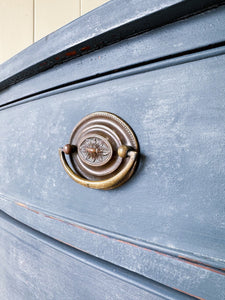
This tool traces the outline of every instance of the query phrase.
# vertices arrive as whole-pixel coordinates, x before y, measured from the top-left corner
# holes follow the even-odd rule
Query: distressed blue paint
[[[2,260],[7,259],[7,264],[4,264],[4,271],[1,277],[0,287],[1,287],[1,299],[16,299],[20,300],[31,299],[97,299],[125,299],[129,294],[129,299],[150,299],[155,300],[168,298],[169,299],[188,299],[190,298],[163,286],[136,274],[98,259],[96,259],[85,253],[75,249],[34,231],[13,220],[1,213],[0,225],[1,233],[1,241],[5,246],[0,249],[0,256]],[[16,268],[17,272],[13,272]]]
[[[225,139],[224,70],[225,58],[223,30],[224,6],[220,7],[129,39],[130,33],[125,34],[122,41],[38,74],[2,91],[0,103],[4,104],[0,112],[1,174],[0,180],[1,242],[0,258],[2,262],[1,296],[5,299],[27,299],[34,298],[55,299],[76,297],[80,299],[128,299],[157,299],[161,297],[172,299],[189,298],[193,295],[206,299],[222,299],[225,293],[224,220]],[[110,191],[91,190],[75,184],[65,173],[60,163],[57,148],[68,142],[71,131],[78,121],[87,114],[98,110],[112,112],[122,117],[131,125],[138,137],[141,150],[141,161],[135,176],[127,183],[118,189]],[[174,21],[177,16],[174,9],[179,3],[183,15],[193,13],[194,6],[189,7],[185,13],[186,1],[165,2],[161,8],[174,13]],[[18,58],[25,54],[21,54],[6,65],[10,68],[23,73]],[[69,47],[61,34],[55,45],[57,52]],[[122,23],[137,22],[142,30],[145,25],[131,15]],[[111,4],[94,12],[92,17],[110,8]],[[191,30],[195,28],[200,39],[194,41]],[[74,26],[73,22],[59,32],[66,32]],[[152,14],[153,7],[147,12],[144,18]],[[118,22],[117,34],[123,34]],[[14,75],[8,72],[8,84]],[[41,56],[49,48],[47,42]],[[30,75],[39,70],[34,66]],[[12,103],[25,95],[26,99]],[[142,2],[134,13],[143,8]],[[82,25],[83,18],[74,23]],[[167,47],[158,43],[165,40]],[[104,59],[97,64],[98,56]],[[74,288],[74,277],[78,284]],[[4,105],[11,100],[11,105]]]
[[[0,74],[0,90],[14,83],[22,80],[72,58],[79,56],[143,32],[148,31],[194,14],[208,9],[214,6],[218,6],[224,3],[224,0],[167,0],[161,1],[155,0],[150,2],[147,0],[130,0],[129,3],[117,0],[107,3],[96,11],[83,16],[78,20],[72,22],[55,32],[42,39],[30,47],[22,51],[20,55],[15,56],[3,65]],[[116,18],[111,12],[115,12]]]
[[[2,91],[0,99],[0,106],[23,97],[28,97],[32,94],[41,92],[50,88],[55,88],[73,82],[85,81],[91,77],[95,77],[108,72],[115,73],[116,70],[123,69],[132,65],[148,64],[158,60],[162,60],[172,55],[181,55],[196,48],[196,52],[215,44],[219,45],[224,43],[225,24],[224,19],[225,6],[220,7],[203,13],[168,25],[169,26],[159,28],[122,41],[86,55],[84,55],[68,62],[58,65],[51,69],[33,76],[28,79],[10,87]]]

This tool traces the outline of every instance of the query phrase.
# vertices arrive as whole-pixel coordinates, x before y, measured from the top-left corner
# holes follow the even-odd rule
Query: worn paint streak
[[[145,250],[152,251],[152,250],[145,248],[139,246],[126,241],[118,239],[113,239],[121,243],[125,244],[138,248],[140,248]]]
[[[198,264],[205,266],[207,268],[211,269],[210,265],[207,264],[200,261],[184,257],[185,256],[179,255],[178,254],[178,258],[182,258],[180,259],[188,261],[187,262],[188,264],[188,262],[196,264],[200,265]],[[221,271],[225,271],[225,268],[221,268]],[[217,271],[220,273],[222,272]],[[223,272],[222,275],[224,275]]]
[[[31,211],[37,214],[39,214],[39,212],[35,210],[31,209],[30,208]]]
[[[66,242],[59,239],[55,239],[58,241],[61,243],[62,243],[73,248],[88,254],[91,254],[89,252],[85,251],[82,249],[78,247],[75,247],[71,244]]]
[[[196,262],[194,263],[203,264],[201,262],[196,260],[187,258],[181,255],[178,255],[179,258],[187,260],[191,262]]]
[[[79,225],[68,222],[63,221],[69,225],[73,226],[77,228],[85,231],[90,231],[88,229]],[[97,233],[96,232],[96,234],[97,234]]]
[[[168,254],[140,246],[123,240],[118,239],[95,232],[84,227],[64,220],[39,212],[30,208],[26,205],[22,203],[18,202],[15,202],[15,204],[24,208],[30,211],[43,216],[47,218],[55,220],[77,228],[92,234],[100,236],[105,238],[109,238],[118,242],[147,251],[156,253],[156,254],[180,261],[194,266],[200,268],[219,274],[225,276],[224,269],[221,269],[221,271],[213,269],[213,268],[206,266],[199,262],[190,261],[190,259],[180,255],[176,257]],[[75,249],[77,247],[71,246]],[[86,251],[82,250],[80,250],[84,252]]]
[[[207,267],[203,265],[200,265],[196,263],[191,262],[187,260],[181,260],[184,261],[186,263],[200,268],[211,271],[213,272],[224,276],[225,274],[222,272],[218,270],[212,269],[211,267]],[[175,259],[180,260],[179,258],[175,258]]]
[[[27,209],[29,209],[27,205],[24,204],[19,202],[15,202],[16,205],[23,207]]]
[[[183,293],[192,297],[196,297],[194,298],[201,300],[205,300],[205,299],[191,294],[183,291],[179,289],[173,287],[173,289]]]
[[[82,51],[88,50],[92,47],[89,46],[85,46],[80,49]]]
[[[157,251],[153,251],[156,253],[160,255],[162,255],[166,257],[171,257],[171,255],[168,255],[168,254]],[[173,256],[173,258],[174,258],[174,257]]]
[[[60,221],[62,220],[56,218],[52,216],[42,214],[47,218],[55,220]]]
[[[68,52],[64,55],[69,56],[73,56],[77,54],[77,52],[75,50],[73,51]]]
[[[101,236],[106,238],[110,238],[110,237],[103,234],[98,234]]]

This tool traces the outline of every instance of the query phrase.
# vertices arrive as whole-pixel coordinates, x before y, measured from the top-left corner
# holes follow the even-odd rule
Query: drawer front
[[[97,84],[89,82],[80,89],[75,86],[1,111],[2,141],[1,145],[2,161],[1,189],[5,212],[11,216],[45,234],[99,258],[163,284],[181,290],[188,288],[188,293],[205,298],[215,292],[211,287],[212,283],[216,286],[218,295],[222,295],[224,278],[222,271],[214,271],[224,267],[224,257],[223,196],[225,168],[224,134],[225,130],[224,116],[225,108],[223,99],[225,91],[224,84],[224,55],[218,55],[206,59],[169,66],[152,71],[141,68],[136,70],[137,74],[116,79],[106,78]],[[74,183],[67,175],[61,166],[58,155],[58,147],[68,142],[71,131],[81,118],[94,111],[108,111],[118,115],[128,122],[135,132],[140,143],[141,157],[137,172],[128,183],[117,189],[109,191],[91,190]],[[199,264],[193,263],[193,259],[200,260]],[[189,276],[181,276],[180,271],[184,272]]]
[[[16,299],[20,300],[29,299],[68,299],[126,299],[129,294],[129,299],[135,300],[142,299],[149,299],[158,300],[168,296],[184,299],[189,299],[180,293],[175,293],[168,288],[158,285],[152,281],[128,272],[111,264],[93,258],[89,255],[72,248],[49,238],[26,227],[15,221],[10,220],[1,213],[0,229],[1,227],[1,244],[6,245],[0,249],[1,265],[1,297],[4,299]]]
[[[190,7],[184,1],[176,0],[166,1],[156,7],[153,2],[145,9],[147,1],[130,1],[129,9],[125,1],[117,19],[102,20],[99,32],[91,32],[85,22],[92,20],[98,21],[120,1],[111,1],[104,7],[72,23],[27,49],[4,65],[0,73],[0,139],[0,245],[1,275],[0,298],[7,299],[195,299],[223,299],[225,294],[225,228],[224,217],[225,139],[224,104],[225,86],[224,5],[219,1],[189,1]],[[80,120],[89,114],[98,111],[110,112],[125,120],[136,134],[140,148],[140,160],[135,174],[123,185],[112,190],[94,190],[75,183],[66,173],[61,164],[58,149],[69,142],[71,133]],[[38,49],[42,49],[33,58],[29,55]],[[80,35],[75,34],[80,25]]]

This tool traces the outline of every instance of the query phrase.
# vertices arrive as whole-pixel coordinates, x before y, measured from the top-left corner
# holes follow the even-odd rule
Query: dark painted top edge
[[[211,7],[220,5],[225,2],[224,0],[166,0],[162,1],[154,0],[130,0],[126,1],[112,0],[111,1],[89,13],[75,20],[30,46],[7,61],[0,66],[0,90],[43,71],[47,70],[55,65],[88,53],[108,45],[152,29],[162,26],[193,14],[198,13]]]

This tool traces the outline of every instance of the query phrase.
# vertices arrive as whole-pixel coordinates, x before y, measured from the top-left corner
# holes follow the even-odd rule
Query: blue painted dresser
[[[225,104],[225,7],[222,1],[166,0],[162,1],[132,0],[126,1],[112,0],[37,42],[0,66],[0,224],[0,300],[59,299],[225,299]],[[89,189],[74,182],[65,172],[60,162],[58,148],[69,142],[70,135],[75,125],[85,116],[95,111],[105,111],[113,113],[125,120],[134,130],[140,144],[140,161],[136,172],[128,182],[118,188],[106,191]]]

